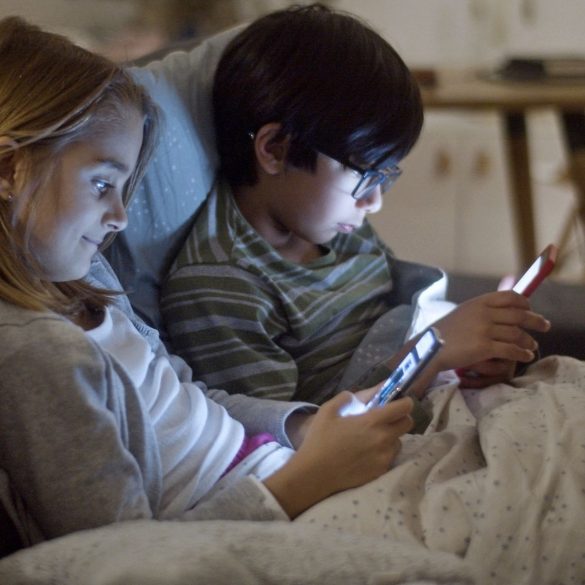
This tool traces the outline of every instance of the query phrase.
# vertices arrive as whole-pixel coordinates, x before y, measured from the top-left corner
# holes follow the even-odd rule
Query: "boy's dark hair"
[[[257,183],[252,134],[265,124],[275,122],[282,124],[280,139],[290,135],[288,162],[295,166],[314,170],[318,150],[342,162],[350,162],[367,167],[386,157],[398,161],[408,153],[418,138],[423,122],[422,103],[417,83],[399,55],[382,37],[352,15],[334,11],[320,4],[296,6],[271,13],[255,21],[234,38],[224,51],[215,76],[213,92],[214,119],[222,173],[233,186]]]

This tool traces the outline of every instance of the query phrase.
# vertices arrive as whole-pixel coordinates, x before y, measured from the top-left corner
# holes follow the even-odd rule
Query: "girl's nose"
[[[125,207],[119,199],[112,207],[108,214],[106,215],[105,222],[109,230],[116,232],[121,231],[125,229],[128,223],[128,218]]]

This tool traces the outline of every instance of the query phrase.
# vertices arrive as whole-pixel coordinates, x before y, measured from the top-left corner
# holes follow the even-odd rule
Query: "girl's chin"
[[[55,271],[46,275],[47,280],[56,283],[80,280],[86,277],[89,273],[91,265],[89,261],[86,265],[79,264],[74,267],[72,266],[67,267],[67,270]]]

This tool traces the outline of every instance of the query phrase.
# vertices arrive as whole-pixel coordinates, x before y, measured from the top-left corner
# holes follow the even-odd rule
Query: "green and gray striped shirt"
[[[356,232],[336,236],[323,256],[304,266],[287,261],[252,228],[238,210],[229,189],[220,186],[210,194],[170,272],[162,292],[161,309],[173,349],[191,365],[198,377],[212,387],[259,397],[310,401],[320,403],[336,392],[338,383],[354,351],[373,323],[391,307],[392,278],[391,273],[392,255],[367,222]]]

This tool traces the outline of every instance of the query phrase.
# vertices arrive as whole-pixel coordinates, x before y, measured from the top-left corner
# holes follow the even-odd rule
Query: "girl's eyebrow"
[[[95,161],[101,165],[112,167],[117,170],[124,173],[128,172],[129,168],[124,164],[114,159],[98,159]]]

